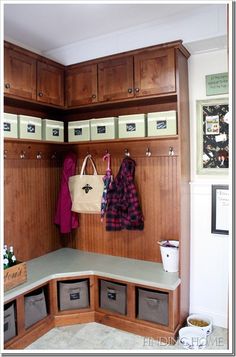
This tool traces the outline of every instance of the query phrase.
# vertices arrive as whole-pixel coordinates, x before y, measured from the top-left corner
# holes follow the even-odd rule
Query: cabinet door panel
[[[27,99],[36,99],[36,61],[35,59],[16,51],[6,48],[5,47],[4,54],[4,92],[15,96],[20,97]]]
[[[134,57],[135,75],[135,97],[143,96],[156,95],[164,93],[175,92],[176,88],[175,83],[175,62],[174,49],[160,49],[156,50],[145,52],[139,54]]]
[[[64,71],[58,67],[41,62],[38,62],[37,67],[37,100],[41,102],[46,103],[63,106],[64,104]]]
[[[97,64],[93,64],[91,65],[79,66],[75,68],[71,69],[66,72],[66,90],[67,106],[70,107],[89,104],[97,102]]]
[[[120,58],[118,59],[105,61],[98,64],[98,87],[99,101],[109,101],[129,98],[134,96],[133,91],[133,55],[128,57]]]

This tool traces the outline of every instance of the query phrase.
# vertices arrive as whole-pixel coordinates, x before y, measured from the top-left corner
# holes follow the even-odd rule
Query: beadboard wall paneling
[[[80,214],[80,226],[76,233],[76,248],[87,251],[150,261],[161,262],[160,251],[157,241],[168,239],[179,239],[179,233],[178,183],[178,157],[174,156],[134,157],[136,164],[135,181],[144,217],[144,231],[129,231],[125,230],[117,232],[107,232],[105,228],[105,219],[102,223],[99,214]],[[99,174],[105,174],[106,165],[98,154],[94,149],[89,151],[94,158],[97,168]],[[123,154],[119,156],[112,156],[112,163],[111,165],[114,176],[117,174],[123,158]],[[81,167],[82,160],[80,152],[78,163],[78,173]],[[91,173],[91,168],[88,166],[88,172]]]
[[[25,261],[42,255],[55,250],[65,245],[72,246],[71,241],[71,237],[60,237],[59,231],[53,222],[60,183],[62,165],[60,159],[45,158],[45,147],[42,159],[33,159],[31,155],[36,154],[34,147],[43,144],[32,144],[30,145],[8,142],[4,144],[8,156],[4,161],[4,168],[5,172],[4,187],[5,191],[4,198],[4,240],[5,244],[14,246],[15,254],[18,260]],[[15,158],[16,150],[20,154],[22,147],[26,148],[30,147],[26,153],[26,159]]]

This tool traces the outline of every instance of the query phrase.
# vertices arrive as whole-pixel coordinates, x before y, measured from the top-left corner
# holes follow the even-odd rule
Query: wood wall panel
[[[165,239],[179,239],[179,218],[177,181],[178,157],[174,156],[138,157],[133,156],[137,164],[136,168],[135,179],[144,217],[144,231],[129,231],[125,230],[118,232],[107,232],[105,228],[105,221],[102,223],[99,215],[89,214],[80,214],[80,226],[76,233],[76,247],[81,250],[145,260],[161,262],[160,251],[157,241]],[[115,177],[122,161],[123,156],[112,157],[112,170]],[[92,153],[99,173],[105,173],[105,165],[100,157]],[[82,163],[82,159],[78,160],[78,173]]]
[[[188,84],[188,68],[186,58],[177,49],[177,65],[178,69],[177,74],[177,84],[179,93],[178,100],[178,112],[182,114],[179,117],[180,136],[181,140],[180,143],[181,163],[181,167],[180,204],[180,217],[181,223],[180,227],[181,243],[179,254],[180,256],[180,274],[182,285],[180,292],[180,322],[184,321],[188,315],[189,310],[190,270],[185,268],[190,266],[190,184],[189,186],[190,178],[190,157],[189,150],[190,146],[189,111],[189,104],[187,100],[189,91]]]
[[[55,212],[56,203],[59,186],[61,169],[61,165],[57,160],[11,159],[5,159],[5,178],[4,182],[5,190],[4,200],[5,205],[4,216],[4,240],[5,244],[14,246],[15,254],[19,260],[25,261],[42,255],[61,247],[60,235],[58,229],[53,223]]]

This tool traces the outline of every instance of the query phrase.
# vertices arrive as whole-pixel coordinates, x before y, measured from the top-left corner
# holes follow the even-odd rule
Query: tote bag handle
[[[93,167],[94,171],[93,175],[97,175],[97,171],[94,163],[92,158],[90,154],[88,155],[84,158],[84,159],[81,169],[80,176],[84,175],[85,168],[87,163],[88,158],[89,159]]]

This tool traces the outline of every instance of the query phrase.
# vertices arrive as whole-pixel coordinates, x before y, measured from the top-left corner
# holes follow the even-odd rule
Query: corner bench
[[[95,321],[104,324],[141,335],[158,339],[163,338],[168,339],[169,343],[173,342],[182,323],[179,317],[179,287],[181,282],[177,273],[167,273],[162,269],[162,264],[158,263],[87,252],[69,248],[63,248],[27,262],[28,278],[26,283],[4,293],[4,304],[14,302],[16,313],[16,325],[17,335],[5,343],[4,349],[22,349],[54,327]],[[137,315],[139,289],[145,289],[149,291],[168,294],[168,323],[165,325],[139,319]],[[58,301],[58,282],[82,279],[88,279],[90,302],[88,308],[60,311]],[[127,293],[127,311],[125,315],[101,308],[99,296],[101,279],[114,283],[125,284]],[[46,290],[46,300],[49,314],[26,330],[24,324],[24,296],[41,287]]]

